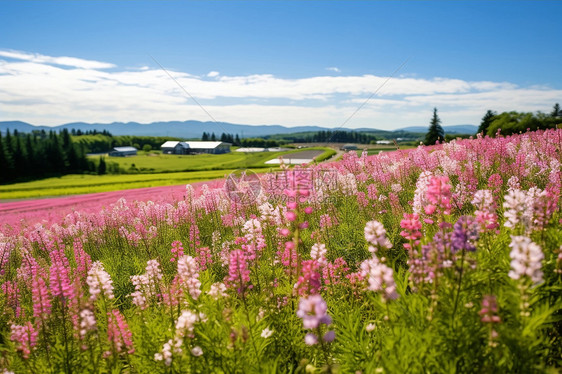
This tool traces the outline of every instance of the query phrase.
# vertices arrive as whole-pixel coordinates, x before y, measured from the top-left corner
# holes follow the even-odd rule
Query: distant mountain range
[[[261,137],[269,135],[308,132],[342,130],[393,134],[397,132],[418,133],[427,133],[427,127],[408,127],[390,131],[369,128],[351,129],[345,128],[337,129],[312,126],[287,127],[279,125],[245,125],[222,122],[179,121],[159,122],[144,124],[133,122],[123,123],[119,121],[107,124],[76,122],[52,127],[46,126],[37,126],[21,121],[0,121],[0,132],[5,133],[7,129],[26,133],[35,130],[52,130],[59,131],[63,129],[87,131],[96,130],[100,132],[106,130],[115,135],[162,136],[185,138],[200,138],[203,132],[214,133],[219,137],[222,133],[237,134],[241,137]],[[455,126],[443,126],[446,133],[455,134],[475,134],[478,127],[473,125],[457,125]]]

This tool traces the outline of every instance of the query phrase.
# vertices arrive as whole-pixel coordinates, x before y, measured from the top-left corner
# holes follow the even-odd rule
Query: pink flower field
[[[482,137],[370,156],[349,152],[340,162],[285,168],[281,172],[258,175],[249,172],[225,181],[1,204],[0,208],[3,230],[0,234],[0,372],[27,373],[185,373],[324,373],[451,373],[519,373],[558,372],[562,366],[562,129],[491,138]]]
[[[97,212],[123,198],[138,201],[173,202],[182,199],[185,195],[185,185],[169,186],[145,188],[91,194],[47,199],[25,200],[0,204],[0,220],[3,230],[19,229],[21,225],[27,226],[45,221],[49,223],[58,223],[68,214],[74,211],[93,213]],[[205,184],[212,188],[220,188],[224,182],[220,180],[206,182],[199,182],[191,184],[196,194],[200,192],[201,186]]]

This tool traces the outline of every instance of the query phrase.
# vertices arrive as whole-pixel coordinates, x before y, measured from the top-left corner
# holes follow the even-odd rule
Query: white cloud
[[[370,127],[388,129],[412,125],[426,125],[430,120],[432,107],[438,107],[443,124],[478,123],[487,109],[499,111],[550,111],[552,105],[562,97],[562,90],[545,87],[521,87],[509,82],[471,81],[439,77],[428,79],[412,77],[388,77],[371,75],[351,76],[318,76],[296,79],[286,79],[267,74],[240,76],[225,76],[213,71],[202,77],[179,71],[168,72],[219,121],[252,124],[313,125],[338,127],[374,92],[380,89],[345,127]],[[31,53],[0,50],[0,112],[3,120],[15,119],[43,125],[53,125],[76,121],[90,122],[184,120],[190,119],[205,120],[210,119],[161,68],[153,67],[121,69],[110,63],[67,57],[51,57]]]
[[[12,59],[20,60],[38,63],[42,63],[75,67],[85,69],[106,69],[115,67],[114,64],[91,60],[87,60],[71,57],[56,57],[46,56],[39,54],[28,53],[19,51],[5,50],[0,52],[0,56]]]
[[[327,67],[326,70],[331,71],[338,73],[342,72],[341,71],[339,68],[335,67]]]

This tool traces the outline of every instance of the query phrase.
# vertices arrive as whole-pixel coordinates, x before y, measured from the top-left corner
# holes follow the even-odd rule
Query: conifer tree
[[[478,133],[482,133],[486,136],[488,129],[495,118],[497,114],[497,113],[490,110],[488,110],[482,119],[481,123],[478,129]]]
[[[98,169],[98,174],[101,175],[105,174],[106,172],[106,164],[104,159],[101,155],[100,157]]]
[[[434,108],[433,116],[430,122],[430,126],[426,135],[425,140],[425,145],[434,145],[438,141],[443,141],[445,136],[444,131],[440,124],[441,121],[437,114],[437,108]]]
[[[562,117],[562,110],[560,109],[560,105],[557,103],[556,103],[553,108],[553,111],[551,113],[551,117],[557,118],[558,117]]]

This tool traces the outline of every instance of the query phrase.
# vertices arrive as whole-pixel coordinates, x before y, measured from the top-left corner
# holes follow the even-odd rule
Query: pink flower
[[[50,280],[49,284],[51,289],[51,293],[54,297],[58,296],[62,297],[65,302],[74,298],[75,294],[69,278],[69,272],[70,266],[66,257],[64,254],[64,250],[53,250],[50,254],[52,264],[50,270]]]
[[[292,211],[287,211],[285,214],[286,219],[291,222],[296,220],[296,213]]]
[[[186,286],[188,291],[193,299],[197,300],[202,291],[200,289],[201,283],[199,279],[199,265],[196,259],[190,256],[185,255],[179,258],[177,263],[178,275],[182,282],[182,284]]]
[[[250,279],[250,270],[248,269],[246,260],[244,254],[242,250],[236,250],[231,252],[229,259],[229,273],[225,281],[225,284],[230,287],[236,288],[239,293],[243,293],[248,286]]]
[[[184,250],[183,245],[181,241],[176,241],[172,242],[172,248],[171,250],[172,254],[172,258],[169,260],[172,262],[176,261],[178,258],[184,255]]]
[[[415,214],[408,214],[404,213],[404,217],[400,223],[400,225],[404,230],[399,234],[405,238],[405,239],[413,241],[414,246],[419,244],[419,240],[422,236],[421,231],[422,225],[419,219],[419,215]],[[409,243],[407,243],[403,246],[408,249],[412,249]]]
[[[433,176],[430,180],[427,189],[426,193],[426,197],[429,202],[437,207],[439,207],[443,214],[449,214],[452,207],[451,203],[452,191],[451,193],[452,186],[447,176]]]
[[[495,295],[485,295],[482,301],[482,307],[479,313],[481,317],[481,321],[484,323],[501,323],[501,318],[497,315],[498,309]]]
[[[23,326],[19,325],[11,324],[11,333],[10,340],[16,343],[16,350],[21,351],[24,359],[28,359],[32,349],[37,343],[38,331],[35,330],[33,325],[28,320]]]
[[[44,279],[41,276],[37,275],[33,278],[32,287],[33,315],[41,321],[43,321],[47,316],[51,314],[51,307],[52,307],[49,293]]]
[[[301,277],[300,275],[297,282],[295,285],[295,289],[298,295],[306,295],[315,294],[319,292],[321,287],[319,270],[320,266],[316,260],[308,260],[302,262]]]
[[[114,352],[121,353],[125,348],[128,354],[132,354],[135,350],[133,346],[132,338],[132,334],[130,330],[126,321],[121,313],[117,310],[113,310],[108,313],[108,325],[107,329],[108,339],[112,345]]]

